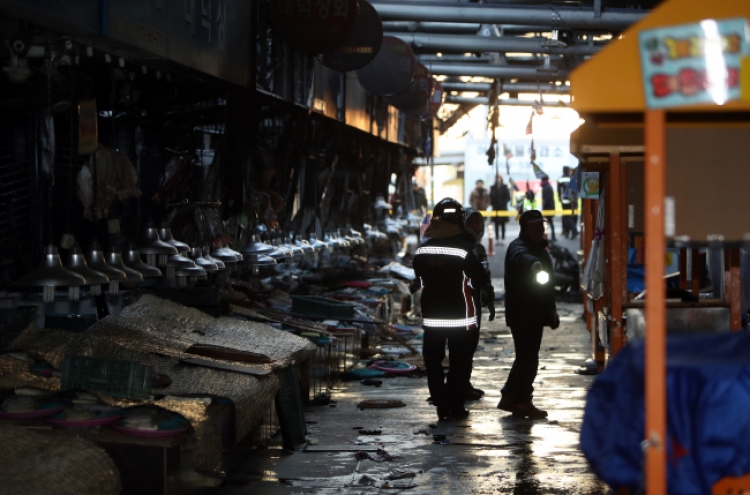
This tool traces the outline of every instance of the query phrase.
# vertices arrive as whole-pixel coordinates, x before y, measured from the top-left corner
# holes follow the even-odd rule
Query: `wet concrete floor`
[[[358,381],[340,382],[332,390],[333,405],[306,408],[309,433],[317,444],[295,452],[284,451],[278,439],[262,449],[246,451],[232,457],[240,460],[228,470],[225,485],[212,492],[221,495],[248,494],[357,494],[390,493],[407,489],[409,494],[605,494],[609,489],[591,473],[578,445],[586,392],[594,377],[575,373],[588,356],[588,333],[581,318],[583,306],[573,303],[559,303],[562,326],[554,332],[546,328],[540,355],[540,370],[535,385],[535,405],[550,412],[547,420],[518,419],[496,408],[502,386],[514,358],[512,338],[502,319],[483,323],[481,344],[474,358],[473,385],[486,391],[484,399],[465,403],[471,414],[466,420],[437,421],[434,407],[429,404],[426,378],[397,377],[384,379],[381,387],[365,386]],[[357,404],[365,399],[399,399],[407,404],[404,408],[359,410]],[[357,460],[354,453],[362,449],[375,459],[379,447],[393,457],[393,461]],[[356,428],[382,431],[376,435],[361,435]],[[435,444],[435,435],[443,435],[446,440]]]

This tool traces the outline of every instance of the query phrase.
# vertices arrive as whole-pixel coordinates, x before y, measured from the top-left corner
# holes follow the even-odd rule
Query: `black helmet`
[[[436,205],[433,211],[433,218],[449,221],[454,223],[463,224],[464,218],[464,209],[460,203],[454,199],[448,197],[439,201]]]
[[[484,219],[479,211],[470,207],[465,209],[465,215],[464,226],[467,231],[479,242],[484,235],[485,231]]]

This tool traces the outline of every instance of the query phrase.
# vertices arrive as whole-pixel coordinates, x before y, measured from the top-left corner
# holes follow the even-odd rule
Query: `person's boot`
[[[437,409],[437,413],[439,420],[446,420],[451,418],[451,413],[450,409],[446,407],[438,406]]]
[[[530,399],[528,402],[520,404],[516,404],[512,412],[514,417],[518,417],[534,419],[545,419],[548,415],[547,411],[542,410],[533,405]]]
[[[510,394],[503,394],[502,397],[497,406],[498,409],[504,410],[509,412],[513,412],[516,406],[515,397]]]
[[[470,385],[467,391],[466,395],[465,400],[478,400],[482,398],[485,394],[485,392]]]
[[[456,409],[451,410],[451,417],[454,419],[464,419],[468,417],[470,413],[465,408],[461,407]]]

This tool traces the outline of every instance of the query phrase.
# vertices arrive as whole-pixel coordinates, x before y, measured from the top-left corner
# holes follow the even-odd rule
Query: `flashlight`
[[[549,273],[543,270],[539,271],[536,275],[536,279],[537,283],[541,284],[545,284],[549,281],[550,277],[549,278]]]

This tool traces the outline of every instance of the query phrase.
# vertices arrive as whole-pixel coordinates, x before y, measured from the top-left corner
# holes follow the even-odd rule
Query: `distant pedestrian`
[[[475,189],[471,192],[470,196],[469,201],[471,207],[478,211],[486,211],[487,207],[491,205],[490,198],[488,192],[484,187],[484,183],[481,179],[476,181],[475,185]]]
[[[502,175],[498,174],[495,178],[495,182],[490,189],[490,199],[493,211],[502,215],[498,216],[492,216],[495,227],[495,244],[500,243],[499,236],[501,235],[502,240],[505,241],[505,226],[508,221],[508,216],[506,215],[508,211],[508,204],[511,198],[508,186],[504,183]]]
[[[548,211],[552,211],[556,209],[554,197],[554,192],[549,182],[549,178],[546,175],[541,178],[542,192],[542,210]],[[556,240],[554,225],[553,220],[555,215],[548,215],[547,218],[549,226],[549,230],[552,242]]]
[[[563,210],[571,210],[571,202],[567,194],[570,182],[570,168],[567,166],[563,166],[563,175],[557,180],[557,192]],[[571,232],[571,217],[563,212],[562,223],[562,236],[568,238]]]

